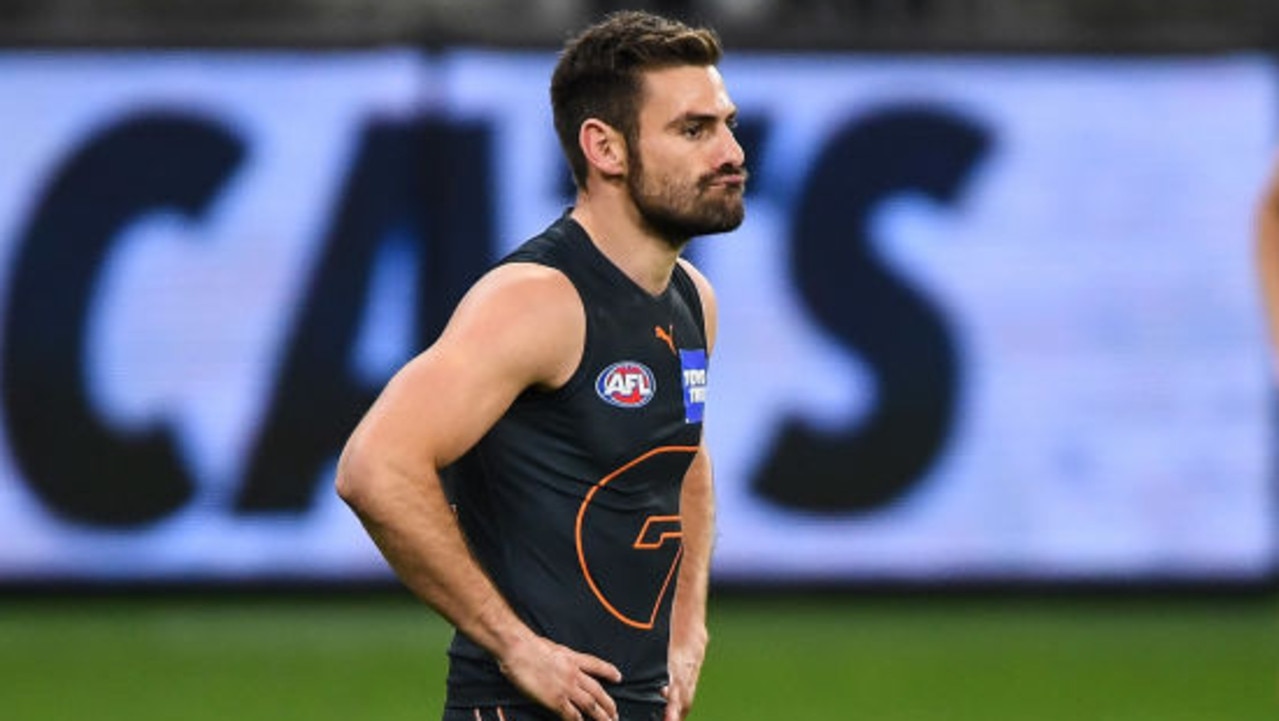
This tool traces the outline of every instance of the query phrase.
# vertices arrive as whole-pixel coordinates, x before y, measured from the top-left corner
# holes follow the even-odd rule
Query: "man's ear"
[[[579,132],[579,142],[588,165],[594,168],[605,178],[623,176],[627,171],[627,153],[626,142],[621,132],[601,120],[594,118],[589,118],[582,123]]]

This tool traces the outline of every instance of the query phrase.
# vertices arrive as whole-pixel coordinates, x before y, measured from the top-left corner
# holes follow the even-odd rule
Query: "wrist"
[[[679,630],[672,629],[670,644],[672,653],[678,653],[682,655],[691,656],[699,660],[704,656],[709,643],[709,632],[704,622],[695,624],[686,624]]]
[[[500,597],[496,596],[480,605],[473,619],[474,629],[471,635],[472,640],[489,652],[501,664],[508,658],[516,655],[535,638],[535,634],[529,629]]]

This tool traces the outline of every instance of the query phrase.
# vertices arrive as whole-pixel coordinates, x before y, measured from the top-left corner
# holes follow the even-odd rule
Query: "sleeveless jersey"
[[[475,447],[444,472],[447,489],[473,554],[520,617],[536,632],[573,649],[601,657],[619,667],[624,681],[606,687],[615,698],[663,704],[660,690],[666,683],[670,607],[682,551],[679,503],[682,480],[700,443],[707,363],[703,310],[693,281],[678,264],[667,290],[655,297],[639,287],[597,249],[581,226],[566,215],[501,261],[543,264],[560,270],[576,288],[586,313],[585,345],[580,363],[567,384],[553,391],[526,390]],[[502,675],[490,654],[459,633],[450,645],[449,705],[486,705],[528,702]]]

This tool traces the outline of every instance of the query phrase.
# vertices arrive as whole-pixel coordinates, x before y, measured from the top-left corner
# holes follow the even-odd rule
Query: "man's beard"
[[[741,191],[734,192],[723,188],[717,196],[708,195],[713,191],[712,185],[723,175],[730,173],[745,174],[743,169],[726,167],[698,179],[695,183],[673,182],[649,178],[637,154],[631,159],[627,185],[629,193],[644,223],[673,247],[682,247],[693,237],[735,230],[743,221],[745,212]]]

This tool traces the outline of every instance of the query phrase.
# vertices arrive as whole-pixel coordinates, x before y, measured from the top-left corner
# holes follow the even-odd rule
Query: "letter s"
[[[810,175],[794,217],[792,269],[795,283],[809,311],[826,330],[870,365],[878,389],[877,402],[865,422],[830,433],[818,432],[793,419],[787,421],[752,486],[757,493],[780,506],[825,513],[863,512],[888,504],[918,483],[942,450],[953,420],[958,372],[955,348],[941,313],[926,297],[884,268],[874,253],[869,221],[877,205],[903,192],[920,192],[939,203],[952,203],[989,145],[989,135],[982,127],[945,109],[900,106],[854,120],[836,134]]]

